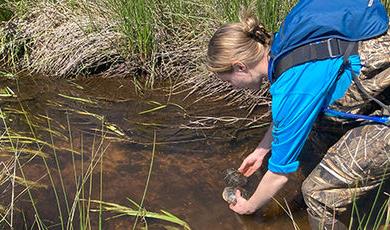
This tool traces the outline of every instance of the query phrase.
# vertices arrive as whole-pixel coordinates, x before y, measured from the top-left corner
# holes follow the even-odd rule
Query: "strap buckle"
[[[332,58],[339,56],[339,45],[338,40],[333,38],[330,38],[326,40],[328,51],[331,59]],[[333,52],[332,48],[334,47],[337,48],[337,51]],[[332,41],[336,42],[334,44],[333,42],[334,46],[333,45],[332,47]]]

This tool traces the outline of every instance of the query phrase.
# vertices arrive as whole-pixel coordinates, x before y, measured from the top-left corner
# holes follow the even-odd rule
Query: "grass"
[[[126,215],[134,216],[136,220],[134,224],[134,229],[138,219],[152,218],[177,224],[186,229],[190,229],[186,222],[168,212],[163,210],[159,213],[148,211],[143,207],[148,189],[152,170],[156,143],[156,134],[154,138],[150,167],[142,199],[139,205],[134,209],[110,202],[104,201],[103,161],[111,140],[107,135],[116,136],[122,141],[125,135],[118,126],[105,120],[104,116],[92,113],[85,110],[66,109],[66,125],[62,125],[51,117],[49,112],[40,116],[38,121],[36,115],[29,114],[23,103],[19,102],[19,109],[12,109],[7,106],[0,108],[1,127],[0,146],[2,157],[8,158],[0,164],[0,180],[1,190],[6,184],[13,190],[4,190],[1,196],[7,195],[8,199],[1,199],[0,212],[0,228],[15,228],[17,224],[24,224],[26,229],[95,229],[93,228],[103,229],[105,223],[116,217]],[[51,212],[57,213],[58,219],[48,221],[40,209],[39,202],[42,197],[36,196],[36,190],[45,189],[53,195],[53,208]],[[81,134],[76,138],[71,121],[71,116],[94,118],[97,126],[93,133]],[[92,100],[64,94],[58,94],[65,104],[69,102],[76,103],[83,107],[87,105],[94,106],[96,102]],[[30,179],[34,176],[27,174],[26,169],[32,164],[39,164],[43,166],[45,173],[38,179]],[[34,216],[33,220],[28,221],[24,210],[19,208],[19,204],[22,200],[30,202],[31,210],[27,216]],[[71,160],[71,176],[65,179],[63,172],[65,157]],[[91,146],[84,144],[87,135],[93,138]],[[105,218],[105,212],[113,213],[117,215],[110,218]],[[16,221],[15,216],[23,215],[24,222]],[[79,148],[74,145],[75,139],[79,140]],[[17,93],[11,96],[18,101]],[[74,181],[73,185],[69,184],[69,180]],[[97,221],[97,225],[91,225]],[[61,108],[65,107],[57,104]],[[20,129],[24,131],[16,131]]]
[[[131,216],[135,217],[135,220],[132,229],[136,229],[138,222],[139,218],[142,218],[146,229],[148,229],[146,218],[149,218],[161,220],[177,224],[181,226],[185,229],[189,230],[191,229],[188,223],[187,223],[176,216],[168,212],[163,210],[159,213],[147,211],[143,206],[146,196],[148,189],[154,162],[156,145],[156,132],[154,132],[153,145],[150,164],[148,174],[146,181],[144,191],[141,200],[139,204],[129,198],[127,198],[130,203],[134,206],[134,208],[116,204],[115,203],[107,202],[96,200],[92,200],[92,202],[99,204],[102,210],[109,212],[118,213],[114,218],[121,216]],[[101,210],[94,210],[97,211]]]
[[[112,11],[119,22],[120,26],[120,30],[126,37],[127,41],[127,45],[125,48],[129,51],[134,54],[140,54],[142,59],[148,58],[147,55],[149,55],[154,51],[155,47],[155,36],[154,32],[155,30],[154,25],[155,23],[153,15],[154,11],[155,3],[153,0],[135,0],[131,1],[121,0],[107,0],[107,5]]]
[[[254,105],[268,101],[266,89],[255,93],[249,91],[241,90],[230,93],[232,89],[228,86],[209,76],[203,65],[208,40],[219,25],[238,20],[238,13],[241,6],[251,6],[265,27],[272,31],[276,31],[285,16],[297,0],[278,1],[274,0],[245,0],[241,1],[205,0],[186,1],[172,0],[167,1],[155,0],[99,0],[95,1],[55,0],[0,0],[0,7],[12,13],[12,19],[0,27],[0,58],[2,63],[12,67],[15,71],[21,69],[40,74],[70,78],[80,75],[133,76],[135,89],[141,93],[145,89],[152,88],[157,84],[168,84],[174,89],[183,89],[195,91],[202,91],[204,95],[220,95],[234,103],[240,103],[251,109]],[[390,0],[382,0],[386,8],[390,8]]]
[[[166,81],[174,90],[190,84],[194,81],[204,82],[201,76],[207,76],[203,63],[204,55],[208,40],[218,26],[237,19],[241,1],[204,0],[186,1],[172,0],[168,1],[154,0],[137,0],[131,1],[117,0],[79,1],[70,0],[58,1],[40,0],[36,1],[28,0],[3,0],[2,7],[13,12],[14,17],[4,26],[0,30],[0,57],[4,63],[16,70],[24,69],[30,72],[59,77],[71,78],[75,76],[101,74],[105,76],[129,76],[134,77],[134,85],[138,92]],[[274,30],[294,2],[263,1],[257,0],[256,12],[269,29]],[[240,91],[240,95],[245,94],[254,99],[253,95],[247,91]],[[212,81],[214,86],[220,85],[220,82]],[[235,98],[247,104],[248,100]],[[192,79],[182,84],[183,79]],[[254,101],[259,102],[259,97],[255,97]],[[199,84],[197,88],[206,86]],[[256,95],[264,95],[263,91]],[[50,16],[44,12],[51,12]],[[243,3],[250,4],[248,0]]]
[[[269,96],[266,88],[254,93],[246,90],[234,90],[228,85],[210,77],[203,64],[208,41],[214,31],[222,24],[238,20],[238,12],[242,5],[251,5],[265,27],[272,31],[276,31],[285,16],[297,0],[276,1],[278,0],[247,0],[241,1],[205,0],[185,1],[173,0],[166,1],[156,0],[108,0],[86,1],[65,0],[61,1],[49,0],[2,0],[0,6],[12,13],[13,17],[0,28],[0,63],[5,64],[14,71],[23,70],[37,74],[42,74],[54,77],[71,78],[81,75],[90,76],[90,75],[132,77],[135,90],[140,93],[157,85],[169,85],[172,91],[200,92],[208,97],[216,96],[252,110],[258,104],[269,104]],[[383,0],[386,7],[390,7],[389,0]]]
[[[115,212],[113,213],[118,213],[118,216],[124,216],[122,215],[133,216],[140,216],[143,218],[149,218],[166,221],[168,222],[177,224],[183,227],[184,229],[189,230],[191,229],[187,223],[176,216],[166,211],[162,210],[161,209],[161,213],[152,212],[148,211],[133,201],[129,200],[131,204],[135,206],[134,208],[129,207],[108,202],[98,201],[91,201],[100,204],[101,204],[104,211]],[[135,224],[133,228],[134,230],[135,228]],[[146,226],[146,230],[147,228],[147,223]]]
[[[248,0],[240,1],[236,0],[230,1],[223,1],[221,0],[216,2],[219,4],[216,6],[220,6],[221,14],[224,15],[223,20],[229,22],[235,22],[239,21],[239,17],[238,13],[243,6],[252,8],[255,14],[264,25],[271,31],[275,31],[279,28],[280,24],[289,11],[297,2],[297,0],[287,0],[283,1],[275,0],[269,0],[265,1],[261,0]]]
[[[388,175],[387,170],[385,171],[377,187],[377,191],[373,201],[367,212],[361,213],[361,210],[359,208],[359,203],[357,197],[353,197],[352,208],[351,216],[349,226],[359,230],[374,229],[372,230],[388,229],[390,222],[390,198],[389,194],[384,193],[384,189],[383,188],[386,181]],[[380,205],[379,201],[382,200],[379,198],[385,194],[387,197]],[[377,209],[379,205],[379,210]],[[386,165],[386,169],[388,166]]]
[[[144,86],[152,87],[162,80],[168,80],[172,88],[179,89],[192,85],[192,94],[202,89],[206,93],[199,100],[218,93],[218,99],[226,99],[233,103],[243,103],[252,110],[254,106],[270,104],[266,89],[254,94],[248,91],[231,90],[227,85],[209,77],[202,64],[208,39],[218,26],[227,22],[237,21],[240,4],[249,5],[249,0],[242,1],[204,0],[187,1],[137,0],[132,1],[118,0],[78,1],[71,0],[63,1],[1,0],[0,5],[0,20],[10,20],[0,28],[0,51],[1,63],[6,63],[13,71],[0,73],[0,77],[15,78],[12,72],[21,70],[58,77],[70,78],[80,75],[106,74],[102,76],[134,76],[134,87],[141,92]],[[124,138],[124,132],[114,124],[108,123],[102,116],[85,111],[68,111],[83,115],[93,117],[101,121],[101,127],[96,129],[96,137],[90,153],[86,153],[84,149],[60,148],[56,146],[55,137],[65,136],[71,146],[73,142],[70,124],[66,135],[53,130],[51,117],[47,114],[47,123],[44,129],[50,137],[50,141],[39,139],[35,126],[24,109],[17,111],[1,110],[4,132],[0,139],[3,149],[12,154],[8,161],[3,163],[2,180],[6,183],[18,184],[24,187],[22,194],[12,194],[11,205],[26,192],[33,206],[35,217],[34,225],[46,229],[39,211],[35,205],[33,191],[38,188],[36,182],[27,180],[23,170],[24,165],[35,158],[40,159],[45,166],[52,190],[55,194],[60,226],[64,229],[70,229],[78,217],[80,227],[90,228],[90,208],[92,203],[98,203],[99,227],[103,226],[103,210],[109,210],[128,215],[137,216],[143,204],[135,205],[135,209],[103,201],[102,163],[105,149],[103,145],[105,134],[109,133],[119,138]],[[256,14],[269,30],[276,31],[283,18],[296,1],[256,0]],[[81,157],[81,162],[85,161],[85,153],[94,157],[87,168],[80,167],[81,172],[73,169],[76,192],[71,204],[64,198],[69,196],[62,179],[59,160],[57,156],[59,150],[72,154],[73,159]],[[5,118],[18,115],[25,116],[30,132],[30,136],[12,131]],[[182,221],[167,212],[157,213],[142,211],[143,216],[166,220],[186,226]],[[4,226],[13,226],[14,206],[3,205],[0,209]],[[99,200],[91,200],[92,187],[93,170],[100,170]],[[82,103],[94,103],[90,100],[61,94],[63,98]],[[0,97],[13,97],[16,93],[4,86],[0,91]],[[144,114],[163,109],[168,105],[160,104],[153,108],[139,113]],[[383,0],[386,7],[390,9],[390,0]],[[49,161],[55,165],[55,171],[49,168]],[[60,187],[56,188],[55,179],[60,180]],[[204,118],[199,118],[199,122],[204,122]]]

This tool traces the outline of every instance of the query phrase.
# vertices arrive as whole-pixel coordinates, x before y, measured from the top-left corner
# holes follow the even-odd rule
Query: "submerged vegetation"
[[[15,102],[13,107],[8,103],[0,108],[0,182],[0,229],[16,229],[23,224],[25,229],[104,229],[109,220],[124,215],[133,216],[143,220],[133,224],[133,229],[140,226],[147,225],[146,219],[156,219],[181,226],[186,229],[190,229],[189,225],[178,217],[166,211],[156,212],[146,211],[144,203],[152,170],[155,148],[156,136],[155,134],[149,172],[143,195],[140,205],[128,198],[135,209],[105,201],[103,175],[105,171],[104,165],[107,151],[111,142],[127,140],[125,134],[114,124],[110,122],[102,115],[87,111],[87,106],[96,106],[96,102],[90,99],[71,96],[59,93],[58,96],[65,101],[48,101],[46,113],[42,114],[36,111],[32,114],[17,92],[13,92],[7,85],[2,91],[1,96],[5,102]],[[82,130],[72,127],[74,118],[92,121],[90,129]],[[49,217],[42,204],[47,197],[52,202]],[[83,109],[71,109],[68,104],[75,104]],[[60,119],[54,114],[66,112]]]

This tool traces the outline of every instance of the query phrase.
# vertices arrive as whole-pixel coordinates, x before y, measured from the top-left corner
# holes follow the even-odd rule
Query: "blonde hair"
[[[225,24],[217,30],[209,41],[207,55],[207,70],[218,73],[219,72],[232,71],[232,62],[239,61],[247,65],[252,63],[259,62],[262,58],[268,52],[271,41],[271,35],[265,31],[263,24],[262,26],[255,16],[248,10],[242,9],[240,13],[240,22],[236,23]]]

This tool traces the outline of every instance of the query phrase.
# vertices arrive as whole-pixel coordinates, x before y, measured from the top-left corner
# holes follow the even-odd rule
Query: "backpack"
[[[348,63],[348,57],[352,54],[357,53],[357,42],[370,39],[384,34],[388,29],[389,19],[387,12],[380,0],[300,0],[293,8],[280,26],[279,32],[275,34],[270,52],[270,58],[268,72],[268,78],[272,84],[283,72],[292,67],[306,62],[342,56],[344,61],[339,71],[339,78]],[[383,106],[390,111],[389,107],[369,95],[366,95]],[[364,93],[364,88],[360,87],[356,76],[352,77],[360,90]],[[386,118],[387,125],[390,123],[390,118]],[[341,116],[342,112],[338,112],[335,116]],[[344,114],[344,117],[349,118],[348,114]],[[331,113],[331,110],[326,110],[327,113]]]

